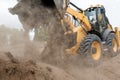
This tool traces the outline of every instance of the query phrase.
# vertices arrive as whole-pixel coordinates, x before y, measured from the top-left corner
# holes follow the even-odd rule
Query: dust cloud
[[[12,14],[14,14],[18,15],[19,19],[23,26],[26,32],[25,33],[28,33],[30,29],[36,28],[36,29],[42,26],[42,28],[49,28],[46,31],[48,32],[49,36],[46,41],[35,41],[31,42],[26,35],[25,36],[23,31],[10,30],[6,29],[3,30],[3,32],[1,28],[0,41],[1,46],[0,51],[0,79],[3,80],[89,80],[119,80],[120,78],[119,76],[120,74],[119,72],[120,62],[119,60],[120,56],[114,57],[114,58],[103,61],[99,66],[89,68],[84,66],[82,57],[78,54],[73,55],[65,54],[64,50],[69,46],[68,43],[71,37],[72,36],[63,36],[64,32],[61,26],[60,19],[60,17],[57,10],[56,11],[55,5],[52,5],[46,6],[46,1],[40,0],[18,0],[18,4],[14,7],[9,9]],[[9,33],[9,37],[5,37],[5,33],[8,36]],[[111,63],[113,64],[115,65],[111,65]]]

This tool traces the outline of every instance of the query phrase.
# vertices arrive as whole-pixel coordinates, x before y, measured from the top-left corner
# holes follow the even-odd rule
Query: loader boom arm
[[[75,18],[80,20],[83,24],[85,29],[87,30],[85,31],[90,31],[91,30],[91,26],[88,19],[84,14],[84,12],[80,12],[76,11],[73,9],[69,7],[68,7],[66,11],[66,13],[70,14],[75,17]]]

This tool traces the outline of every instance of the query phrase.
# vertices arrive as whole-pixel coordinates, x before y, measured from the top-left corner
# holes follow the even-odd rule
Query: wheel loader
[[[94,63],[98,62],[101,58],[103,54],[108,54],[110,56],[116,56],[120,47],[120,39],[118,27],[113,28],[109,22],[108,18],[107,18],[105,9],[103,5],[101,5],[91,6],[84,10],[83,10],[72,3],[68,0],[54,0],[55,3],[59,13],[61,14],[61,23],[63,28],[65,32],[64,35],[72,34],[76,33],[75,36],[76,36],[75,40],[75,44],[70,48],[66,49],[66,52],[69,53],[76,54],[76,53],[81,55],[85,57],[89,62],[93,62]],[[107,50],[107,52],[104,51]]]
[[[83,56],[86,61],[90,61],[87,63],[96,63],[100,61],[102,57],[103,54],[107,54],[110,56],[116,56],[120,47],[120,38],[118,29],[116,26],[113,30],[113,28],[109,22],[108,18],[107,18],[105,9],[103,5],[101,5],[91,6],[84,10],[78,7],[74,4],[72,3],[68,0],[37,0],[39,1],[43,4],[42,5],[49,9],[56,8],[59,14],[60,18],[61,27],[63,28],[64,32],[64,36],[70,35],[74,35],[74,39],[72,39],[73,43],[71,46],[68,46],[68,49],[65,49],[66,52],[70,54],[80,54],[80,56]],[[10,10],[10,12],[15,12],[11,10]],[[107,50],[107,52],[104,51]]]

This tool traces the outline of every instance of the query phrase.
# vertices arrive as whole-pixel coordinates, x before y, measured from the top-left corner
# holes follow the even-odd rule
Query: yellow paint
[[[101,56],[101,46],[99,42],[95,41],[92,43],[91,50],[92,58],[95,60],[99,60]],[[93,53],[92,49],[96,49],[95,53],[94,51]]]
[[[112,28],[110,24],[107,24],[108,29],[112,30]]]
[[[65,15],[67,16],[62,20],[66,23],[67,23],[67,26],[65,27],[68,27],[68,31],[65,32],[64,35],[75,33],[77,33],[76,44],[72,47],[68,49],[66,49],[66,52],[70,54],[70,53],[74,54],[78,52],[77,51],[80,46],[80,44],[84,38],[87,34],[86,33],[83,29],[84,25],[78,26],[77,27],[75,26],[74,25],[69,16]]]
[[[100,22],[103,16],[100,14],[98,16],[98,22]]]
[[[82,23],[84,24],[86,31],[90,31],[91,30],[91,26],[88,19],[85,15],[83,11],[83,13],[79,12],[76,11],[71,8],[68,7],[66,11],[66,13],[73,15],[75,18],[81,20]]]
[[[66,13],[71,15],[75,17],[75,18],[80,20],[82,23],[80,24],[84,24],[83,25],[75,27],[72,21],[71,20],[70,16],[65,15],[65,19],[64,17],[63,21],[68,24],[68,28],[69,30],[64,33],[65,35],[75,33],[76,32],[77,33],[76,44],[72,47],[68,49],[66,49],[67,54],[68,53],[72,53],[73,54],[77,53],[77,51],[80,47],[80,44],[84,38],[87,34],[86,33],[83,29],[83,27],[86,31],[90,31],[91,30],[91,26],[88,19],[87,18],[84,14],[84,12],[82,13],[76,11],[68,7],[66,11]]]
[[[120,47],[120,34],[118,28],[119,27],[115,27],[115,32],[118,45],[119,49]]]
[[[113,47],[113,51],[116,53],[118,48],[117,43],[115,39],[112,40]]]
[[[68,49],[66,49],[66,52],[69,53],[76,54],[78,49],[79,47],[80,49],[80,44],[86,35],[87,35],[81,26],[76,27],[78,28],[74,28],[74,30],[72,31],[77,32],[77,36],[76,43],[77,41],[76,45],[75,45],[72,47]]]

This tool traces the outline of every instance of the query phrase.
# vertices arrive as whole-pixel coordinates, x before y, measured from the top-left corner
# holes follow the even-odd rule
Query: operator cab
[[[85,10],[85,14],[87,17],[92,27],[92,31],[96,31],[100,33],[101,35],[107,28],[107,24],[109,23],[107,17],[105,15],[105,8],[102,6],[93,6],[95,7],[90,7]]]

